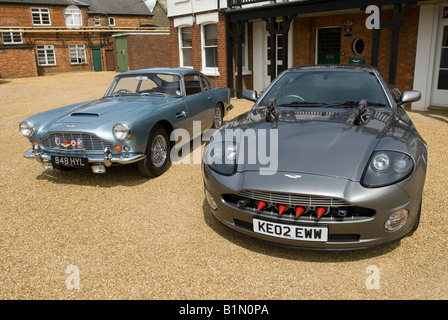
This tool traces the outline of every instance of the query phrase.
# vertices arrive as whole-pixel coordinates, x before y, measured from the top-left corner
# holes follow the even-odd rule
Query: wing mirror
[[[396,102],[400,105],[407,103],[418,101],[421,99],[421,93],[422,92],[414,90],[416,91],[406,91],[402,92],[400,99]]]
[[[255,90],[244,90],[242,93],[242,98],[245,99],[255,102],[258,99],[257,94]]]

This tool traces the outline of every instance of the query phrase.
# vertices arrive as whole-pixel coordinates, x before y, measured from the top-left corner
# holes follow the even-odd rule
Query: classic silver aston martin
[[[177,68],[175,69],[148,69],[125,72],[116,76],[103,98],[51,110],[29,117],[20,123],[20,132],[30,140],[32,148],[23,155],[27,158],[36,159],[47,169],[91,168],[94,173],[104,173],[109,166],[137,163],[140,171],[144,176],[151,177],[159,176],[169,168],[171,161],[169,152],[175,141],[170,141],[170,134],[177,129],[186,130],[192,138],[210,128],[219,128],[222,124],[224,115],[232,108],[230,101],[230,90],[226,88],[214,88],[209,80],[201,73],[191,69]],[[201,128],[197,129],[194,123],[199,123]]]
[[[215,133],[205,147],[203,157],[203,176],[206,200],[214,216],[225,225],[244,234],[272,243],[287,246],[318,249],[341,250],[372,247],[393,242],[413,233],[418,228],[427,166],[427,146],[404,109],[404,104],[420,99],[419,91],[406,91],[400,94],[397,88],[390,88],[378,70],[372,67],[330,65],[290,69],[280,75],[258,99],[255,91],[243,91],[243,97],[256,102],[251,110],[226,124]]]

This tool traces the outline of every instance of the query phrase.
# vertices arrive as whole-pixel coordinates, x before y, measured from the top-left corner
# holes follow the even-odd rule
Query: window
[[[109,16],[108,21],[109,26],[115,26],[115,19],[114,17],[110,17]]]
[[[71,27],[75,27],[82,26],[82,16],[81,11],[78,7],[70,6],[66,9],[65,10],[66,26]]]
[[[23,42],[22,37],[22,33],[18,32],[11,28],[7,32],[3,32],[2,35],[3,44],[22,44]]]
[[[191,27],[184,27],[179,29],[180,47],[180,65],[183,67],[193,67],[192,45],[192,38]]]
[[[41,46],[36,46],[37,58],[39,67],[40,66],[45,66],[56,65],[56,61],[54,47],[53,45],[39,45]]]
[[[83,45],[69,45],[70,62],[72,65],[75,64],[84,64],[86,63],[86,59],[85,46]]]
[[[218,70],[218,59],[217,42],[218,44],[217,37],[217,24],[207,24],[202,26],[202,41],[203,49],[202,47],[203,59],[203,72],[213,75],[217,74]]]
[[[99,17],[94,17],[94,26],[101,26],[101,18]]]
[[[47,8],[31,8],[32,17],[33,25],[51,25],[50,14],[49,9]]]

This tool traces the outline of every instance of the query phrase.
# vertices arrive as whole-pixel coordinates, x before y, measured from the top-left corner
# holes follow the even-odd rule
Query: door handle
[[[185,111],[181,111],[181,112],[176,113],[176,118],[177,118],[179,119],[187,116],[187,113]]]

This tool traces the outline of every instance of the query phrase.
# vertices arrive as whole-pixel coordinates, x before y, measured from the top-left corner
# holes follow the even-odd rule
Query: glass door
[[[436,51],[435,68],[433,84],[433,91],[432,95],[431,104],[435,106],[448,106],[448,6],[444,6],[441,11],[441,22],[438,31],[438,35]]]

